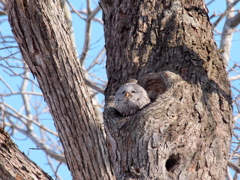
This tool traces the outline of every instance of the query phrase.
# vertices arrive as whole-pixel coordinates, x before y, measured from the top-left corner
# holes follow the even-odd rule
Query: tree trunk
[[[209,179],[216,180],[225,179],[227,170],[228,155],[233,124],[232,116],[231,97],[228,79],[222,59],[220,59],[216,45],[214,41],[204,1],[200,0],[193,1],[165,0],[161,1],[153,0],[141,0],[137,1],[131,0],[116,1],[110,0],[102,0],[101,4],[103,11],[107,58],[107,73],[109,81],[105,94],[107,102],[104,114],[105,121],[109,131],[108,135],[112,150],[111,155],[116,175],[118,179],[198,179]],[[147,90],[152,100],[151,104],[135,115],[127,117],[118,116],[113,106],[112,97],[118,88],[130,78],[138,79],[139,83]]]
[[[7,9],[12,30],[19,45],[24,59],[28,65],[34,76],[36,76],[54,119],[55,124],[65,151],[65,156],[70,170],[74,179],[114,179],[110,165],[108,152],[105,143],[103,130],[95,115],[83,77],[83,73],[79,62],[76,56],[71,40],[69,31],[66,25],[62,11],[60,7],[59,1],[45,0],[47,1],[9,0],[7,3]]]
[[[16,180],[31,179],[52,180],[52,179],[49,175],[44,172],[34,163],[26,156],[20,151],[19,151],[17,147],[12,140],[11,140],[9,135],[0,127],[0,180]]]

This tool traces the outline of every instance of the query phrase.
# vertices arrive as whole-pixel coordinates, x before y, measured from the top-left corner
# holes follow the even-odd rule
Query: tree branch
[[[220,44],[220,50],[222,51],[221,56],[225,62],[226,66],[228,63],[228,61],[230,56],[230,52],[232,41],[233,34],[234,32],[234,28],[230,26],[231,24],[231,20],[234,16],[234,10],[233,1],[231,0],[226,0],[227,10],[225,11],[229,13],[226,14],[226,18],[222,33],[222,36]]]
[[[52,179],[49,175],[44,172],[34,163],[30,160],[29,161],[28,157],[18,150],[17,146],[13,143],[8,134],[4,131],[2,127],[0,127],[0,175],[1,179],[7,179],[11,180],[16,179],[37,179],[48,180],[52,180]]]
[[[101,176],[101,179],[114,179],[113,172],[110,166],[110,162],[108,153],[105,142],[103,129],[97,119],[91,101],[88,89],[85,84],[83,73],[70,37],[68,28],[67,27],[58,1],[47,0],[45,1],[9,0],[7,10],[11,26],[24,58],[32,72],[37,78],[44,95],[54,119],[59,136],[63,145],[68,166],[72,173],[74,179],[81,177],[88,179],[96,179]]]
[[[240,173],[240,167],[233,163],[234,162],[228,161],[228,166],[238,173]]]
[[[226,10],[217,20],[218,21],[215,21],[212,25],[212,29],[216,29],[215,28],[222,19],[230,12],[231,8],[237,4],[240,0],[235,0]]]

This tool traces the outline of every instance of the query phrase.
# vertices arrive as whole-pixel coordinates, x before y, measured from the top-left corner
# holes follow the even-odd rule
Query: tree
[[[31,3],[16,1],[9,1],[8,5],[9,19],[16,39],[19,44],[22,54],[31,71],[37,78],[46,100],[49,105],[50,110],[55,120],[55,124],[65,151],[65,156],[67,160],[68,166],[72,173],[74,179],[81,177],[85,179],[96,179],[100,177],[103,179],[112,179],[112,172],[109,166],[109,161],[103,134],[100,123],[97,119],[92,106],[88,90],[85,85],[83,77],[83,73],[79,63],[67,28],[65,22],[63,13],[56,16],[60,10],[59,2],[35,2]],[[59,32],[59,28],[63,25],[63,30]],[[62,40],[59,42],[55,40],[60,39]],[[27,18],[29,21],[25,24]]]
[[[223,61],[219,57],[217,49],[213,39],[206,8],[203,1],[162,1],[164,2],[154,1],[150,3],[146,1],[132,2],[117,4],[117,2],[103,6],[107,58],[108,86],[105,94],[107,98],[115,92],[117,87],[130,77],[135,78],[143,77],[143,81],[148,80],[143,85],[147,89],[156,90],[156,78],[144,78],[147,74],[153,72],[158,74],[157,81],[164,82],[165,87],[156,100],[151,105],[119,127],[114,125],[110,128],[113,132],[119,156],[114,164],[120,164],[119,174],[123,176],[142,176],[150,178],[170,179],[221,179],[225,178],[227,158],[232,127],[230,90]],[[107,121],[120,122],[110,117],[106,116]]]
[[[107,101],[104,114],[106,123],[107,141],[105,141],[105,134],[100,123],[97,119],[91,103],[88,91],[84,83],[84,76],[78,61],[62,15],[55,16],[60,12],[59,6],[53,2],[16,2],[12,0],[8,4],[8,12],[13,31],[21,49],[24,58],[32,72],[37,78],[46,100],[48,103],[65,150],[66,159],[74,178],[111,179],[115,177],[122,179],[137,179],[156,178],[165,179],[170,178],[177,179],[222,179],[226,176],[227,158],[230,143],[232,124],[233,126],[230,91],[223,61],[219,58],[218,51],[212,37],[211,28],[204,3],[200,1],[191,2],[185,1],[171,1],[157,2],[133,1],[119,2],[105,1],[101,2],[104,16],[107,57],[107,70],[109,82],[105,93]],[[122,83],[126,82],[130,78],[136,78],[149,92],[153,92],[152,103],[135,116],[123,118],[114,110],[111,97]]]

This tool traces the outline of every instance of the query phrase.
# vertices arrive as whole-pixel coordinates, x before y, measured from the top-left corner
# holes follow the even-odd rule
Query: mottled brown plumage
[[[118,90],[115,95],[114,100],[115,107],[123,116],[127,116],[135,114],[140,110],[146,105],[150,103],[150,100],[147,93],[144,88],[137,84],[137,80],[133,79],[132,79],[128,81],[128,83],[122,85]]]

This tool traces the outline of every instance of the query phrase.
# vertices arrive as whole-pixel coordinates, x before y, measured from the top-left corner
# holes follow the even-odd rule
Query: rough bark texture
[[[223,61],[219,57],[216,45],[214,41],[204,1],[200,0],[193,1],[187,0],[149,0],[125,0],[121,1],[105,0],[101,2],[104,20],[107,56],[107,71],[109,82],[105,93],[107,101],[104,113],[105,122],[109,130],[108,136],[109,146],[112,150],[111,156],[117,179],[180,179],[184,180],[197,179],[207,179],[216,180],[225,179],[226,173],[232,126],[233,127],[230,89]],[[152,96],[152,103],[137,114],[125,118],[118,115],[113,106],[112,97],[121,84],[126,83],[129,78],[138,79],[141,85],[145,87]]]
[[[47,0],[45,1],[9,0],[7,8],[9,19],[13,32],[21,50],[23,57],[33,74],[37,79],[39,83],[54,119],[55,125],[64,148],[68,166],[74,179],[115,179],[112,176],[113,171],[109,165],[108,155],[101,126],[94,113],[87,89],[84,82],[82,70],[78,61],[70,37],[70,33],[65,23],[63,14],[58,1]]]
[[[44,172],[39,167],[20,151],[19,152],[18,148],[10,138],[10,137],[0,126],[0,180],[21,180],[25,179],[48,180],[52,180],[52,178]]]

